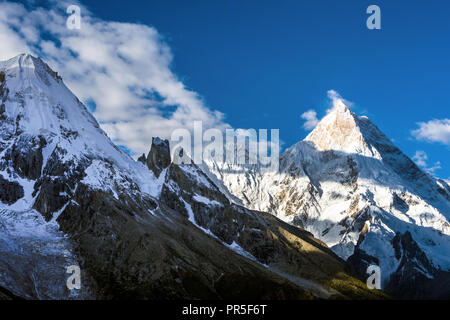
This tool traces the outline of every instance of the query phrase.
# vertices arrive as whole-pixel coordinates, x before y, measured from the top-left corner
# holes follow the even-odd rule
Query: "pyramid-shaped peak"
[[[333,106],[329,113],[351,113],[350,109],[348,107],[342,99],[334,99],[333,102]]]
[[[346,104],[341,99],[336,99],[333,103],[333,107],[321,121],[317,125],[313,131],[304,140],[312,142],[317,149],[321,151],[332,150],[340,151],[348,153],[356,153],[372,157],[380,157],[374,148],[370,145],[366,136],[369,134],[365,132],[366,125],[362,129],[360,118],[348,108]],[[363,121],[369,121],[367,118]]]
[[[21,54],[20,54],[13,58],[17,59],[30,60],[37,60],[38,58],[33,56],[31,53],[23,53]]]
[[[31,68],[33,69],[45,63],[40,59],[35,57],[28,53],[23,53],[10,59],[1,62],[3,68],[2,69],[8,70],[16,68],[21,69],[27,68]]]
[[[148,168],[154,173],[157,178],[164,169],[168,167],[171,162],[169,140],[158,138],[160,137],[152,137],[152,145],[147,157],[146,162]]]
[[[23,53],[12,58],[4,61],[0,61],[0,71],[10,75],[15,79],[18,74],[20,79],[24,78],[31,79],[39,79],[47,85],[50,85],[50,80],[52,77],[54,81],[59,82],[62,80],[58,73],[54,71],[40,58],[32,55],[28,53]]]

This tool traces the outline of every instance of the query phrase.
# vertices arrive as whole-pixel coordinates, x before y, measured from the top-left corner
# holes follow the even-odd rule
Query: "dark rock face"
[[[5,103],[7,99],[9,91],[8,88],[5,87],[5,80],[6,76],[4,72],[2,70],[0,73],[0,120],[2,121],[6,120],[5,109]]]
[[[402,259],[402,262],[406,263],[410,260],[416,259],[423,267],[426,270],[432,271],[433,267],[431,263],[427,258],[425,254],[419,247],[412,237],[411,233],[408,231],[402,234],[398,232],[392,240],[392,244],[394,248],[396,257],[398,260]]]
[[[21,300],[21,299],[13,294],[13,293],[6,289],[2,287],[0,287],[0,301],[11,300]]]
[[[41,136],[35,137],[23,134],[22,134],[18,140],[13,146],[10,156],[13,167],[18,175],[23,178],[26,178],[31,180],[35,180],[40,177],[42,168],[43,162],[42,150],[46,143],[45,139]]]
[[[144,164],[145,165],[147,164],[146,160],[147,161],[145,154],[143,154],[136,160]]]
[[[450,185],[446,182],[440,179],[438,181],[440,182],[442,186],[438,186],[438,192],[442,195],[449,201],[450,201]]]
[[[444,299],[450,297],[450,272],[446,272],[436,269],[428,259],[426,255],[420,248],[412,237],[411,233],[407,231],[403,234],[397,233],[392,241],[395,252],[396,258],[400,263],[396,271],[392,274],[386,291],[397,297],[404,299]]]
[[[199,195],[218,202],[220,204],[230,204],[229,200],[225,197],[209,178],[205,176],[201,170],[195,165],[180,165],[170,164],[166,176],[165,183],[162,188],[161,196],[161,200],[167,204],[171,208],[183,213],[188,216],[185,205],[181,199],[184,199],[193,206],[195,219],[204,227],[208,227],[206,222],[210,220],[210,216],[217,214],[217,207],[215,211],[211,211],[211,208],[197,201],[193,201],[194,195]],[[204,178],[207,184],[199,183],[196,180],[196,175],[199,175]],[[184,172],[183,168],[188,170]]]
[[[70,190],[64,180],[59,177],[55,178],[46,177],[42,177],[35,186],[39,188],[39,194],[36,199],[34,207],[37,210],[45,217],[46,221],[48,221],[52,218],[52,214],[60,210],[69,199]]]
[[[407,202],[403,199],[396,193],[394,193],[393,200],[393,206],[398,210],[401,212],[405,213],[409,210],[409,206]]]
[[[367,268],[371,265],[379,265],[379,259],[368,254],[363,250],[356,246],[354,253],[347,260],[347,262],[350,266],[353,272],[359,279],[363,280],[370,276],[366,272]]]
[[[91,286],[96,289],[97,297],[101,299],[199,299],[248,298],[250,293],[254,299],[302,299],[311,297],[308,293],[286,280],[269,272],[264,268],[237,255],[230,254],[228,249],[198,229],[187,223],[184,216],[151,198],[135,199],[124,195],[120,201],[110,195],[100,191],[94,191],[80,184],[72,201],[57,220],[63,230],[77,245],[77,252],[82,258],[81,268],[91,276]],[[233,282],[233,289],[228,288]]]
[[[146,160],[147,166],[154,173],[156,177],[160,177],[159,176],[162,170],[168,167],[171,161],[170,152],[169,141],[160,139],[156,137],[152,139],[152,145],[149,153]]]
[[[389,294],[396,298],[403,299],[448,299],[450,296],[450,273],[436,269],[423,252],[412,237],[411,232],[397,233],[391,242],[395,252],[395,259],[399,260],[399,265],[397,269],[391,276],[388,282],[382,289]],[[347,262],[351,267],[352,272],[361,280],[367,279],[368,275],[366,272],[368,265],[380,265],[379,260],[375,257],[369,255],[357,246],[354,254],[347,259]]]
[[[24,191],[21,185],[16,182],[11,182],[7,180],[5,180],[0,174],[0,201],[6,204],[11,205],[24,196]]]
[[[36,200],[33,207],[40,212],[48,222],[52,218],[52,214],[61,209],[70,199],[73,195],[73,191],[84,175],[84,169],[89,165],[90,161],[89,159],[83,159],[76,163],[72,160],[63,163],[59,160],[65,155],[65,151],[57,147],[50,156],[43,171],[42,175],[35,183],[33,196],[37,195]]]

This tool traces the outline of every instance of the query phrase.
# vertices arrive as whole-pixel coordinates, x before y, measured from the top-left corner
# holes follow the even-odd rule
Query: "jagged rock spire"
[[[152,145],[147,157],[146,162],[148,168],[154,173],[157,178],[163,170],[168,167],[171,161],[170,153],[169,140],[164,140],[158,137],[152,137]]]

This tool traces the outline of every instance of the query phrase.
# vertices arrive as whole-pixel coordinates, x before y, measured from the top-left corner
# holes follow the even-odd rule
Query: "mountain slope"
[[[449,279],[450,259],[448,253],[450,249],[450,200],[448,190],[443,181],[438,181],[422,171],[407,157],[366,117],[359,117],[351,112],[341,100],[305,139],[286,150],[281,156],[279,172],[266,172],[253,165],[242,166],[207,161],[207,174],[221,181],[231,194],[240,199],[240,203],[251,209],[270,212],[285,221],[304,228],[323,241],[340,257],[350,262],[362,278],[369,263],[381,266],[382,287],[401,297],[423,298],[448,295],[447,288],[440,291],[429,284],[443,277]]]
[[[40,59],[25,54],[0,63],[0,231],[0,285],[13,295],[29,299],[116,299],[120,298],[143,299],[166,299],[183,298],[198,299],[239,298],[270,299],[349,298],[375,298],[386,297],[380,292],[367,290],[364,283],[350,276],[345,263],[310,234],[279,221],[270,215],[249,210],[230,203],[214,184],[196,166],[178,166],[171,164],[167,142],[155,138],[148,157],[140,157],[141,162],[134,161],[111,142],[88,111],[63,83],[61,78]],[[66,289],[66,266],[79,265],[82,271],[82,290]]]
[[[367,290],[365,284],[350,275],[348,266],[323,243],[314,238],[310,233],[287,224],[267,213],[252,211],[230,202],[220,190],[202,171],[197,165],[179,165],[165,161],[169,155],[169,141],[155,138],[147,158],[144,154],[140,159],[151,170],[165,176],[165,180],[161,193],[161,201],[174,210],[183,214],[195,227],[240,255],[287,279],[318,296],[322,298],[380,298],[387,297],[379,292]]]

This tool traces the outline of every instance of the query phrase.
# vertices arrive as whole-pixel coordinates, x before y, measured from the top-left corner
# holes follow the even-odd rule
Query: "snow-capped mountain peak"
[[[261,173],[256,168],[246,167],[230,172],[225,165],[207,163],[209,174],[220,180],[228,191],[250,209],[267,211],[292,224],[302,226],[328,245],[339,256],[350,261],[363,273],[368,263],[381,265],[383,285],[397,287],[420,286],[429,279],[438,278],[437,273],[450,271],[450,258],[444,252],[450,252],[450,193],[447,183],[438,181],[418,168],[416,164],[404,154],[366,117],[356,115],[339,99],[334,99],[333,107],[306,138],[286,150],[280,157],[280,172]],[[401,242],[412,251],[402,253],[410,258],[407,262],[403,261],[398,250]],[[406,283],[413,278],[414,285]],[[426,257],[422,259],[414,254]],[[418,260],[424,261],[419,265]]]
[[[15,82],[19,83],[22,82],[22,85],[29,85],[33,81],[37,81],[41,82],[47,86],[50,86],[55,83],[61,83],[62,81],[61,77],[55,72],[43,61],[39,58],[35,57],[28,53],[24,53],[5,61],[0,61],[0,68],[11,78],[15,78]]]
[[[345,105],[343,101],[337,100],[332,110],[331,109],[328,113],[317,125],[314,129],[304,140],[313,143],[316,149],[321,151],[334,150],[350,153],[355,153],[380,159],[380,156],[376,149],[367,141],[365,134],[370,134],[363,131],[368,126],[361,126],[361,122],[370,122],[367,118],[359,117],[355,114]]]
[[[55,151],[64,150],[63,160],[77,162],[84,158],[92,159],[97,158],[107,159],[124,172],[142,182],[145,191],[152,195],[157,195],[159,191],[155,177],[121,150],[110,140],[92,115],[83,104],[66,86],[59,75],[40,59],[28,54],[22,54],[0,63],[0,92],[3,103],[0,112],[2,119],[3,135],[9,134],[23,137],[39,137],[43,142],[42,151],[45,162]]]
[[[36,69],[37,64],[38,66],[44,64],[41,59],[35,57],[28,53],[23,53],[14,57],[3,62],[4,66],[5,66],[4,70],[18,69],[22,71],[25,69]]]
[[[67,264],[73,264],[76,258],[69,244],[60,231],[56,220],[68,208],[80,205],[72,200],[86,188],[110,195],[117,200],[120,194],[143,197],[157,197],[161,191],[163,179],[157,179],[152,172],[114,145],[85,106],[67,87],[60,76],[40,59],[28,54],[22,54],[5,61],[0,62],[0,255],[5,258],[0,260],[0,275],[8,274],[8,257],[14,254],[11,244],[16,244],[22,253],[20,258],[26,262],[19,264],[19,273],[29,274],[28,268],[33,267],[41,273],[58,272],[58,276],[53,280],[43,280],[39,287],[50,285],[51,281],[60,281],[64,276],[64,272],[59,271]],[[17,293],[22,294],[16,282],[18,278],[13,274],[10,278],[0,277],[0,286],[10,286]],[[42,260],[42,271],[37,266],[35,254],[36,247],[48,252],[49,261]],[[48,290],[44,298],[67,296],[62,285]]]

